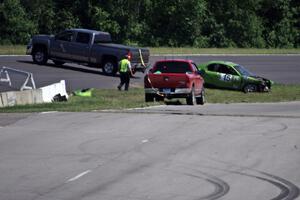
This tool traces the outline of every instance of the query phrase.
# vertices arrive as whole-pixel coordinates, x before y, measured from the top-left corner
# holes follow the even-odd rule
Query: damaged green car
[[[257,76],[250,72],[245,68],[241,65],[230,62],[224,61],[211,61],[206,63],[197,65],[197,67],[205,81],[205,86],[207,87],[222,88],[238,90],[244,91],[245,93],[252,92],[266,92],[270,91],[273,81],[262,77]]]

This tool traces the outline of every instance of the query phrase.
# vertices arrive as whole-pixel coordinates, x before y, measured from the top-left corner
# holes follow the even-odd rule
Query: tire
[[[258,90],[258,89],[257,85],[253,84],[249,84],[245,85],[245,87],[243,89],[244,93],[255,92],[259,91]]]
[[[116,74],[118,69],[117,62],[113,61],[115,60],[109,59],[107,61],[106,59],[103,63],[102,67],[103,73],[105,73],[107,75],[114,75]]]
[[[34,50],[32,56],[34,63],[39,64],[37,65],[42,65],[46,64],[48,59],[48,55],[46,49],[42,48],[38,48]]]
[[[200,105],[204,105],[204,104],[206,101],[205,96],[205,92],[204,87],[201,92],[201,96],[197,97],[196,98],[196,103]]]
[[[145,93],[145,102],[154,102],[154,95],[153,94],[149,94]]]
[[[164,96],[162,96],[156,95],[155,99],[157,102],[164,101]]]
[[[65,62],[59,61],[57,61],[53,60],[54,64],[59,66],[63,66],[61,65],[65,64]]]
[[[191,92],[187,98],[186,99],[187,104],[190,105],[196,105],[196,100],[194,87],[193,87]]]

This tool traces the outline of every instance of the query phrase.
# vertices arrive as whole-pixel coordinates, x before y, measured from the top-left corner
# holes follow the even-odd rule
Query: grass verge
[[[265,49],[245,48],[197,48],[189,47],[181,48],[161,47],[153,48],[155,47],[150,47],[150,51],[152,55],[155,54],[300,54],[300,48],[296,49]],[[26,51],[26,45],[0,45],[0,55],[25,55]]]
[[[120,92],[114,89],[97,89],[93,91],[93,97],[84,97],[72,96],[68,102],[60,102],[44,104],[28,105],[0,108],[0,112],[31,112],[54,111],[66,111],[77,112],[97,110],[118,109],[153,106],[154,105],[165,104],[162,102],[145,103],[144,98],[144,92],[143,88],[134,88],[127,92]],[[235,91],[215,89],[206,89],[206,98],[208,103],[238,103],[247,102],[251,103],[258,102],[272,102],[295,101],[300,101],[300,85],[274,85],[271,92],[267,93],[252,93],[246,94],[239,91]],[[185,100],[180,99],[181,104],[185,104]],[[171,104],[169,100],[167,104]]]
[[[26,46],[24,45],[1,45],[0,48],[0,55],[25,55],[26,53]]]

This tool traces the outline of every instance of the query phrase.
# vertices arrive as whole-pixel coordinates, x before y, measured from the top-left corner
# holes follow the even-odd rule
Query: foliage
[[[300,44],[300,0],[245,0],[241,1],[235,0],[216,0],[212,1],[204,0],[117,0],[36,0],[3,0],[0,4],[0,44],[25,44],[33,34],[53,34],[65,29],[74,27],[100,30],[110,32],[116,42],[148,46],[192,47],[205,48],[212,47],[265,48],[298,48]]]
[[[24,8],[21,5],[19,0],[4,0],[0,5],[0,22],[1,20],[0,29],[0,43],[5,44],[18,44],[22,43],[27,42],[32,34],[36,32],[36,28],[33,23],[33,22],[29,20],[28,16],[25,12]]]

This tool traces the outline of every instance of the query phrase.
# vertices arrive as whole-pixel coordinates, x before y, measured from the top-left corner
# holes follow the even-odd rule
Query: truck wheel
[[[42,65],[46,64],[48,59],[48,55],[46,49],[42,48],[38,48],[34,50],[32,56],[34,63],[41,65]]]
[[[197,97],[196,98],[196,103],[200,105],[204,105],[205,101],[206,103],[205,96],[205,92],[204,87],[201,92],[201,96]]]
[[[155,99],[157,102],[164,101],[164,96],[156,95]]]
[[[102,69],[105,74],[110,75],[115,75],[117,73],[118,67],[116,62],[110,59],[109,60],[105,60],[102,66]]]
[[[154,95],[153,94],[149,94],[145,93],[145,102],[153,102],[154,100]]]
[[[186,99],[187,104],[190,105],[195,105],[196,103],[196,99],[195,94],[194,87],[193,87],[191,92],[187,98]]]
[[[255,92],[257,92],[257,88],[258,89],[256,85],[252,84],[248,84],[244,86],[246,87],[243,88],[244,93]]]

